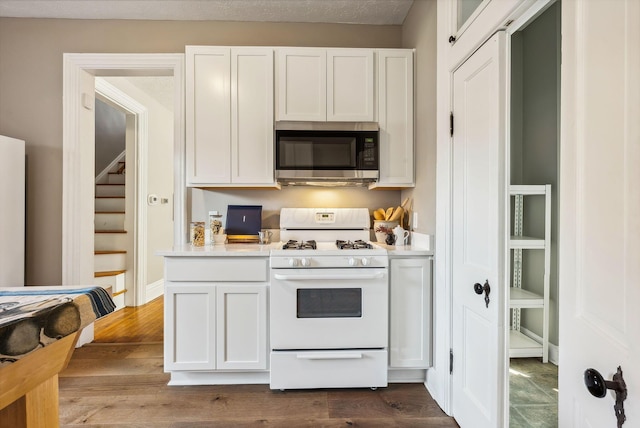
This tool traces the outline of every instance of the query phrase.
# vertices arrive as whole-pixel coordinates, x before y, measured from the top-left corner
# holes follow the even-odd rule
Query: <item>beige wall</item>
[[[378,26],[335,24],[300,24],[221,22],[133,21],[37,19],[0,18],[0,134],[26,140],[28,164],[27,183],[27,205],[26,284],[31,285],[59,284],[61,279],[62,169],[62,54],[66,52],[82,53],[181,53],[187,44],[226,45],[367,47],[402,47],[402,29],[397,26]]]
[[[415,161],[416,175],[416,188],[402,191],[402,198],[412,197],[414,201],[414,212],[418,213],[419,219],[416,231],[425,234],[435,235],[436,196],[436,36],[436,2],[431,0],[416,0],[409,12],[402,29],[402,47],[407,48],[415,48],[415,127],[416,157]]]

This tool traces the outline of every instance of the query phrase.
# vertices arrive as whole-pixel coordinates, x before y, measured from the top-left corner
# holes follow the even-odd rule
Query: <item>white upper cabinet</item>
[[[230,106],[230,50],[223,48],[186,46],[186,147],[187,183],[194,186],[215,183],[229,183],[231,175],[230,164],[231,149],[230,142],[231,135]]]
[[[198,46],[186,46],[186,143],[187,185],[192,186],[242,187],[247,186],[274,186],[273,157],[273,48],[233,48]]]
[[[326,121],[326,51],[322,49],[289,48],[277,50],[278,84],[278,102],[277,120],[308,121]]]
[[[374,121],[374,77],[373,50],[368,49],[278,48],[278,60],[277,121]]]
[[[274,184],[273,154],[274,122],[273,102],[274,92],[273,61],[273,53],[271,49],[255,48],[231,49],[231,160],[231,183],[264,184]]]
[[[392,49],[390,50],[377,50],[378,92],[378,120],[380,128],[380,179],[373,187],[411,187],[415,185],[414,170],[414,79],[413,50]]]
[[[327,58],[327,107],[326,111],[327,121],[374,121],[374,55],[373,50],[365,49],[331,49],[326,52]]]

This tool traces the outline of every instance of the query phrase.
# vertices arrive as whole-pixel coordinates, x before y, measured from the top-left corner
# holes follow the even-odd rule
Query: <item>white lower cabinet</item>
[[[267,279],[268,259],[264,258],[165,257],[164,369],[172,375],[170,385],[202,384],[268,383],[268,286]],[[234,266],[238,264],[245,267],[241,269],[225,269],[223,265]]]
[[[217,369],[267,369],[267,286],[263,285],[242,284],[216,285],[216,319]]]
[[[256,285],[248,283],[201,283],[174,282],[166,284],[165,295],[165,370],[220,370],[267,369],[267,298],[268,286],[263,284]]]
[[[164,358],[165,370],[215,370],[216,341],[215,336],[215,285],[208,283],[194,284],[179,282],[181,283],[167,283],[165,290],[165,305]]]
[[[412,257],[410,258],[390,258],[390,340],[389,347],[390,353],[389,364],[390,368],[428,368],[431,364],[431,326],[432,278],[431,273],[432,257]]]

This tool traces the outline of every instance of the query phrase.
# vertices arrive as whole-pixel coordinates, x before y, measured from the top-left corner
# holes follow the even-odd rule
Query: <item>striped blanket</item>
[[[114,311],[115,305],[107,291],[100,287],[14,287],[0,288],[0,367],[12,363],[34,351],[83,328],[99,318]]]

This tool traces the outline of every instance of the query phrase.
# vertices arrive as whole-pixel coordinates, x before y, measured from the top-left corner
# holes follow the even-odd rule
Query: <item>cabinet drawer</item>
[[[386,387],[388,383],[387,378],[387,350],[357,349],[351,350],[287,351],[271,351],[271,368],[270,389],[336,388],[355,387]]]
[[[268,282],[268,258],[261,258],[239,257],[235,258],[225,257],[175,257],[177,258],[165,257],[165,280],[170,281],[218,281],[233,282],[237,281]]]

